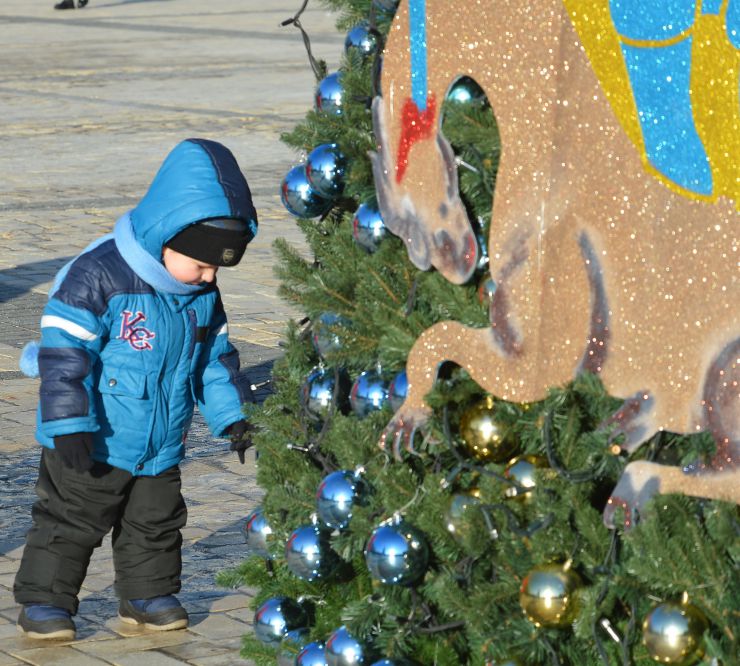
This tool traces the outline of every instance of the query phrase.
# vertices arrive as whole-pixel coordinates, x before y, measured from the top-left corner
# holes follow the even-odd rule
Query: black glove
[[[231,441],[230,450],[236,452],[239,458],[241,464],[245,464],[245,452],[254,444],[251,440],[251,434],[254,430],[256,426],[245,420],[241,420],[232,424],[227,430],[227,432]]]
[[[91,469],[93,465],[93,461],[91,456],[93,449],[93,435],[89,432],[80,432],[54,437],[54,447],[58,454],[62,462],[66,467],[75,469],[78,472],[83,472]]]

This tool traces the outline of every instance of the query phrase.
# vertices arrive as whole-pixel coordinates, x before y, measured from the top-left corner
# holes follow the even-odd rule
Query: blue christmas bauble
[[[327,534],[314,525],[307,525],[300,527],[293,531],[286,543],[285,550],[286,563],[291,572],[302,580],[311,581],[325,577],[331,572],[338,563],[338,557],[331,548]]]
[[[356,242],[364,249],[368,252],[372,253],[376,251],[388,232],[378,209],[372,205],[363,203],[359,206],[354,215],[353,222],[353,236]]]
[[[245,540],[250,550],[255,554],[265,558],[271,558],[267,542],[267,537],[272,534],[272,530],[265,518],[261,507],[257,507],[251,512],[242,526],[241,530]]]
[[[377,36],[370,31],[370,26],[366,21],[362,21],[351,29],[346,36],[344,47],[346,54],[355,51],[365,58],[375,53],[378,49],[378,41]]]
[[[379,9],[384,12],[389,13],[395,13],[398,7],[400,0],[373,0],[373,4]]]
[[[280,192],[282,203],[291,214],[301,218],[311,218],[320,216],[329,210],[332,205],[331,201],[321,196],[312,186],[307,177],[305,165],[299,165],[292,168],[281,181]]]
[[[384,658],[371,664],[371,666],[414,666],[414,662],[408,660],[404,658],[396,658],[392,659],[388,658]]]
[[[487,240],[484,234],[483,230],[477,230],[475,234],[478,246],[478,259],[475,270],[476,275],[480,275],[488,271],[489,265],[489,257],[487,244]]]
[[[353,507],[363,502],[367,495],[368,490],[366,482],[357,473],[347,470],[341,470],[331,473],[324,477],[319,486],[316,493],[317,503],[317,512],[320,519],[327,527],[339,530],[346,529],[352,516]]]
[[[295,658],[295,666],[327,666],[325,655],[325,647],[323,643],[319,642],[311,642],[303,648]]]
[[[357,416],[361,418],[366,416],[372,412],[382,409],[385,405],[388,399],[388,388],[389,382],[381,376],[381,374],[375,370],[370,370],[361,373],[354,382],[350,392],[350,404],[353,411]]]
[[[475,80],[467,76],[461,76],[452,84],[445,97],[445,100],[461,104],[484,104],[488,102],[485,93]]]
[[[425,573],[428,561],[428,548],[426,540],[421,531],[402,520],[396,524],[382,525],[374,530],[365,548],[365,560],[371,575],[375,579],[387,584],[406,585],[412,584],[419,580]]]
[[[388,392],[389,394],[389,402],[394,411],[398,411],[407,397],[408,389],[408,382],[406,370],[404,369],[397,374],[390,383]]]
[[[301,390],[301,402],[308,415],[315,420],[321,420],[327,416],[333,404],[335,404],[337,411],[344,412],[347,406],[349,387],[349,377],[344,369],[340,369],[337,373],[331,368],[316,367],[309,375]]]
[[[257,609],[254,619],[254,628],[256,637],[263,643],[269,646],[277,648],[286,634],[290,631],[307,627],[308,623],[308,617],[304,608],[294,600],[288,597],[273,597],[265,602]]]
[[[309,631],[306,627],[288,631],[281,641],[277,659],[277,666],[295,666],[297,655],[306,644],[308,640]]]
[[[347,161],[345,157],[340,151],[337,144],[333,143],[319,145],[309,153],[306,163],[306,174],[310,184],[320,196],[330,199],[340,196],[345,186],[344,179]]]
[[[325,646],[325,655],[327,666],[357,666],[369,663],[364,654],[363,645],[348,633],[347,628],[343,626],[332,633]]]
[[[344,89],[341,81],[342,77],[341,72],[335,72],[326,76],[318,85],[315,95],[315,107],[318,112],[329,114],[341,115],[344,98]]]
[[[495,280],[489,277],[481,283],[478,289],[478,298],[481,304],[489,305],[495,294],[497,286]]]
[[[337,327],[342,327],[346,328],[351,325],[351,321],[345,317],[332,312],[326,312],[319,315],[312,325],[313,332],[312,339],[314,347],[321,358],[326,359],[327,355],[340,350],[342,347],[341,339],[336,331]]]

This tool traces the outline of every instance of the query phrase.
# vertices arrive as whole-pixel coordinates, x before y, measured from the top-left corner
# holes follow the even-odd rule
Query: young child
[[[14,587],[15,600],[23,605],[17,626],[32,638],[74,638],[78,596],[93,551],[111,528],[116,590],[121,620],[161,631],[186,627],[189,617],[174,595],[180,590],[182,528],[186,522],[186,507],[182,497],[179,466],[196,403],[214,436],[230,436],[242,463],[250,429],[241,412],[250,387],[239,371],[238,351],[228,342],[227,321],[215,279],[219,266],[236,266],[257,230],[257,217],[246,181],[230,151],[218,142],[191,138],[177,145],[164,161],[142,201],[116,223],[114,233],[97,240],[59,272],[41,320],[42,337],[37,359],[41,380],[36,439],[43,445],[31,527]]]

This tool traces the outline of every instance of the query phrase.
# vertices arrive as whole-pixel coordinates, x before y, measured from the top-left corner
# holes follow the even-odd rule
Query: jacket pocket
[[[125,396],[133,398],[141,399],[146,396],[147,381],[147,375],[140,371],[125,367],[103,366],[98,384],[98,391],[103,394]]]

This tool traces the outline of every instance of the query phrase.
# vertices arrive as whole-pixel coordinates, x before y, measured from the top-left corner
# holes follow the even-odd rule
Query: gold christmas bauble
[[[505,494],[506,498],[518,498],[525,501],[531,498],[531,490],[536,486],[535,469],[547,467],[547,459],[542,456],[530,455],[524,455],[515,458],[510,461],[504,473],[505,477],[510,479],[517,484],[518,487],[512,486],[506,489]]]
[[[502,462],[512,455],[516,443],[507,435],[505,427],[496,419],[494,412],[494,400],[490,395],[463,412],[460,422],[460,434],[469,453],[478,460],[486,462]]]
[[[661,603],[653,608],[646,617],[643,623],[643,643],[654,660],[666,664],[676,664],[680,666],[687,666],[699,660],[703,654],[702,636],[708,625],[707,619],[700,609],[686,601]]]
[[[568,565],[558,564],[546,564],[534,568],[523,580],[520,590],[520,604],[525,614],[536,626],[553,627],[564,627],[571,623],[577,612],[577,606],[574,594],[582,584],[580,577],[574,572],[570,570]]]
[[[471,528],[471,510],[480,504],[480,491],[476,487],[467,491],[454,494],[450,499],[445,515],[445,528],[457,542],[462,542],[469,533]]]

